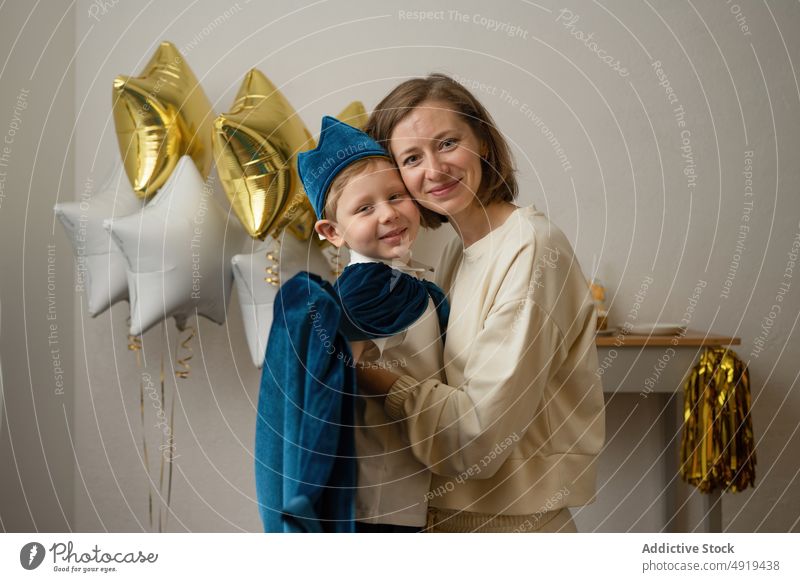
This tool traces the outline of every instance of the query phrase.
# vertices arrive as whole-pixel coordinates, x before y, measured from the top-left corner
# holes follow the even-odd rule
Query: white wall
[[[796,476],[800,400],[796,387],[798,286],[792,278],[777,318],[769,319],[794,239],[800,230],[800,170],[792,157],[800,148],[800,91],[795,70],[800,62],[800,42],[792,32],[800,25],[800,9],[793,3],[723,2],[538,2],[288,2],[240,2],[150,3],[121,2],[99,13],[90,1],[79,2],[75,11],[75,100],[76,122],[74,190],[78,192],[89,176],[100,177],[118,154],[110,111],[111,81],[118,74],[137,74],[162,39],[172,40],[182,50],[218,112],[227,110],[246,70],[256,66],[278,84],[315,133],[321,117],[359,98],[370,108],[400,80],[434,71],[444,71],[471,83],[513,145],[521,175],[521,203],[539,205],[571,238],[587,274],[597,254],[600,274],[613,297],[612,322],[623,323],[644,277],[655,279],[642,303],[638,321],[680,321],[697,281],[707,281],[690,327],[743,338],[738,353],[751,364],[754,427],[758,441],[757,488],[723,498],[723,526],[731,531],[797,531],[800,506]],[[235,297],[225,327],[200,321],[191,379],[181,383],[176,429],[178,459],[170,530],[259,530],[252,479],[253,420],[259,376],[249,363]],[[75,333],[75,437],[78,442],[74,529],[119,531],[146,528],[147,479],[141,465],[137,367],[125,344],[126,304],[94,320],[78,315]],[[576,514],[583,531],[653,531],[663,526],[662,469],[651,462],[663,449],[660,402],[635,395],[607,399],[610,441],[602,458],[599,502]],[[149,372],[157,373],[162,344],[158,330],[145,336]],[[626,71],[614,71],[574,35],[586,33]],[[659,60],[678,101],[672,105],[652,63]],[[752,155],[752,196],[745,196],[745,151]],[[690,146],[695,180],[687,179],[681,145]],[[418,10],[439,11],[422,23],[409,15]],[[4,364],[25,346],[4,345]],[[638,493],[617,505],[644,473]],[[756,356],[750,355],[761,333],[765,348]],[[680,128],[673,108],[680,105],[686,113]],[[750,228],[737,251],[737,239],[742,225]],[[501,24],[494,32],[484,16]],[[564,151],[559,160],[554,139]]]

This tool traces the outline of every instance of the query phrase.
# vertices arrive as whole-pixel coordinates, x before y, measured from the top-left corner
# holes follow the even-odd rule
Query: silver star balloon
[[[306,241],[299,240],[293,235],[284,231],[279,241],[269,236],[255,248],[254,252],[235,255],[232,260],[233,272],[243,320],[245,334],[253,363],[258,368],[262,367],[268,337],[273,318],[273,304],[280,285],[301,271],[307,271],[318,275],[331,282],[335,280],[336,275],[322,247],[312,238]]]
[[[187,319],[194,314],[201,315],[219,324],[223,323],[232,283],[231,260],[233,246],[240,248],[241,240],[234,244],[225,244],[226,216],[213,198],[213,190],[203,179],[190,157],[183,156],[168,180],[155,197],[141,212],[106,224],[113,239],[127,259],[128,284],[131,301],[131,334],[138,336],[166,318],[174,317],[179,330],[185,329]]]
[[[128,288],[125,259],[104,228],[104,221],[131,214],[142,206],[142,201],[137,198],[130,185],[121,162],[117,162],[110,175],[93,196],[79,201],[60,202],[55,205],[54,212],[64,228],[72,244],[76,259],[77,267],[76,289],[86,293],[89,314],[94,318],[117,302],[128,299]],[[87,181],[87,190],[92,189]]]

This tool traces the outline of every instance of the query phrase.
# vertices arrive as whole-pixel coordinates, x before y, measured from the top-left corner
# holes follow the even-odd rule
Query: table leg
[[[680,448],[680,431],[683,423],[682,406],[682,397],[675,393],[663,394],[665,399],[664,406],[665,410],[664,433],[663,441],[665,448],[664,454],[665,500],[665,525],[663,531],[671,533],[686,532],[685,505],[685,496],[681,495],[683,483],[678,476]]]

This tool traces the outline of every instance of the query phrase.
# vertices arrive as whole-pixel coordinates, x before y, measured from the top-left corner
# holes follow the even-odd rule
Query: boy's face
[[[361,173],[353,177],[342,190],[337,204],[335,220],[320,220],[316,226],[317,231],[338,248],[345,244],[351,249],[370,258],[387,260],[407,258],[419,229],[420,215],[416,204],[406,189],[398,171],[388,160],[376,160]]]

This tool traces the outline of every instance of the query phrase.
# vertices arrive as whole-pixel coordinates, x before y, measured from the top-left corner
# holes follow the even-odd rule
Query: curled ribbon
[[[195,328],[190,326],[185,329],[186,337],[182,340],[178,339],[178,345],[176,348],[176,365],[175,374],[177,378],[184,379],[188,379],[190,372],[190,367],[189,362],[193,357],[193,351],[190,344],[195,335]],[[183,357],[177,357],[181,349],[184,351]]]
[[[266,259],[272,264],[265,268],[266,277],[263,280],[274,287],[279,287],[281,283],[280,280],[279,256],[275,254],[280,252],[280,243],[276,239],[277,247],[273,250],[269,250],[266,255]]]

